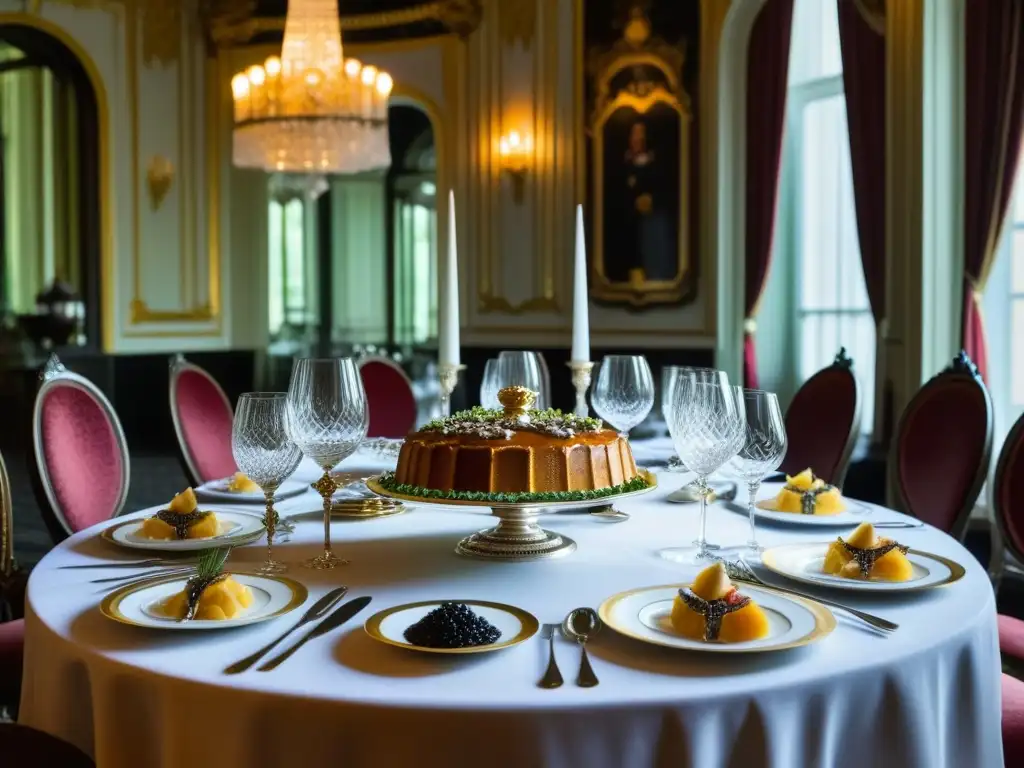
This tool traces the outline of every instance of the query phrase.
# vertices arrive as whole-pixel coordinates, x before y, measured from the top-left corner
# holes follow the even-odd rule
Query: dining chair
[[[129,454],[124,434],[114,408],[97,386],[87,379],[65,369],[55,354],[51,356],[40,373],[41,383],[36,396],[32,418],[32,446],[29,465],[32,484],[45,522],[55,543],[96,523],[115,517],[121,512],[128,493],[130,470]]]
[[[192,486],[197,486],[210,481],[232,476],[237,470],[232,451],[233,408],[226,394],[216,380],[203,368],[186,360],[182,354],[171,357],[169,368],[169,399],[171,416],[179,446],[179,461]]]
[[[969,517],[989,471],[993,437],[993,410],[990,396],[969,356],[962,350],[949,367],[935,376],[914,395],[901,416],[890,452],[888,472],[893,507],[937,527],[958,540],[965,534]]]
[[[1009,768],[1018,768],[1024,764],[1024,681],[1003,673],[1002,678],[1002,733],[1004,760],[1004,767]]]
[[[60,766],[60,768],[94,768],[95,764],[92,759],[73,745],[47,733],[27,726],[13,723],[0,723],[0,751],[4,768],[34,768],[38,766]]]
[[[20,696],[24,642],[24,618],[11,618],[15,613],[20,616],[24,613],[19,604],[15,612],[11,604],[24,601],[23,585],[15,568],[13,544],[13,519],[10,483],[4,460],[0,454],[0,603],[0,648],[0,707],[16,707]]]
[[[1005,439],[996,464],[996,469],[989,487],[990,507],[995,523],[995,533],[992,537],[992,546],[989,571],[997,594],[1006,565],[1011,564],[1018,570],[1024,567],[1024,414],[1013,425]],[[1024,652],[1020,657],[1024,661]]]
[[[786,411],[785,422],[788,444],[787,453],[779,469],[793,476],[806,468],[812,468],[816,476],[837,487],[842,487],[860,431],[862,400],[859,384],[853,370],[853,361],[847,354],[845,348],[841,347],[832,364],[814,374],[800,387]]]
[[[370,416],[367,437],[404,438],[415,426],[417,415],[417,404],[411,381],[402,368],[390,358],[379,356],[367,356],[357,362],[365,392]]]

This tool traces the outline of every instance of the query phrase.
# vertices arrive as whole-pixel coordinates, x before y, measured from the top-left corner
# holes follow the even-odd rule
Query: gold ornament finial
[[[526,411],[533,406],[536,400],[536,393],[525,387],[516,385],[504,388],[499,391],[497,397],[504,410],[504,415],[511,418],[522,418],[526,416]]]

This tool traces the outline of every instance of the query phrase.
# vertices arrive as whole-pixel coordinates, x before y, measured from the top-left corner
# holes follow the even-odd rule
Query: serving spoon
[[[586,642],[601,629],[601,621],[596,611],[590,608],[584,607],[574,609],[567,615],[562,625],[562,631],[566,638],[579,644],[581,651],[581,662],[576,684],[581,687],[593,687],[599,684],[599,680],[593,670],[586,651]]]

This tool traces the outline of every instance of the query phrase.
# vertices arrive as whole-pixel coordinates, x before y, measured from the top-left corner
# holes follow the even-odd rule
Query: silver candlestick
[[[595,363],[588,361],[571,361],[566,364],[570,367],[572,374],[572,382],[576,392],[576,402],[574,412],[576,416],[583,417],[589,416],[589,410],[586,399],[586,394],[591,382],[591,372]]]
[[[438,373],[440,388],[440,398],[441,414],[442,418],[450,416],[450,398],[458,382],[459,373],[466,368],[462,364],[440,363],[438,366]]]

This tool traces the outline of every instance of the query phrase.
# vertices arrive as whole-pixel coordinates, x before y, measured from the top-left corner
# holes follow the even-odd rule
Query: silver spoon
[[[562,632],[567,638],[579,644],[581,651],[581,662],[576,684],[581,687],[593,687],[598,685],[599,681],[590,664],[585,645],[588,640],[600,630],[601,621],[595,610],[585,607],[573,609],[562,623]]]
[[[596,508],[589,513],[595,518],[610,522],[619,522],[624,521],[630,518],[629,514],[617,509],[610,505],[606,505]]]

